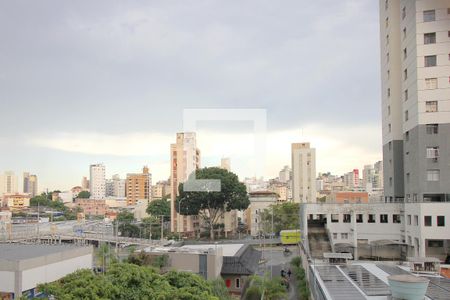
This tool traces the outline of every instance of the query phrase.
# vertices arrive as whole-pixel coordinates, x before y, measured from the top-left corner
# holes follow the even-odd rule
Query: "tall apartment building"
[[[316,164],[315,149],[310,147],[310,143],[294,143],[291,145],[292,167],[292,196],[293,202],[300,203],[316,203]]]
[[[414,251],[414,255],[422,256],[431,254],[438,249],[449,249],[450,245],[450,202],[450,118],[450,2],[446,0],[380,0],[381,68],[382,90],[384,190],[386,202],[404,201],[404,216],[406,221],[404,240]]]
[[[30,194],[31,197],[35,197],[38,193],[38,183],[37,176],[35,175],[31,175],[27,172],[24,172],[23,175],[23,192],[27,194]]]
[[[176,138],[176,143],[170,145],[171,157],[170,181],[171,189],[171,232],[182,232],[192,234],[196,231],[199,223],[197,217],[183,216],[178,215],[175,208],[175,201],[178,194],[178,188],[179,184],[187,180],[190,174],[197,169],[200,168],[200,151],[197,147],[196,142],[196,134],[192,132],[186,132],[182,133],[177,133]]]
[[[128,205],[136,205],[139,200],[143,200],[149,203],[151,199],[151,174],[148,167],[144,165],[142,173],[127,174],[126,183],[126,196]]]
[[[3,175],[0,175],[0,195],[5,194],[14,194],[18,192],[18,179],[14,172],[12,171],[5,171]]]
[[[126,183],[124,179],[120,179],[120,177],[118,174],[114,174],[111,179],[107,179],[106,182],[105,189],[106,187],[106,197],[109,197],[124,198],[126,194],[125,189]]]
[[[105,170],[105,166],[102,164],[94,164],[90,166],[90,177],[89,184],[90,198],[93,199],[104,199],[106,196],[106,187]]]
[[[166,196],[170,194],[170,182],[168,181],[158,181],[156,184],[152,185],[152,199],[161,199]]]
[[[90,187],[90,184],[88,179],[86,178],[88,177],[83,176],[82,179],[81,183],[81,187],[83,191],[89,191]]]
[[[285,183],[291,180],[291,171],[290,167],[286,165],[286,166],[282,167],[284,168],[279,172],[279,181]]]
[[[226,170],[230,172],[231,170],[231,163],[230,158],[222,158],[221,161],[221,168]]]

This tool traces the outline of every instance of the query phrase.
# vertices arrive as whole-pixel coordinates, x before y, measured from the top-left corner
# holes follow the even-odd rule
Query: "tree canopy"
[[[159,217],[160,215],[165,216],[165,220],[169,220],[170,218],[170,202],[165,198],[161,198],[163,199],[159,199],[151,201],[148,206],[146,212],[150,215]]]
[[[273,209],[273,218],[274,230],[275,234],[279,234],[280,230],[299,229],[299,203],[286,202],[281,204],[272,205],[267,209],[263,210],[261,213],[261,219],[263,223],[263,227],[265,232],[271,232],[272,214]]]
[[[57,299],[65,300],[80,299],[149,299],[174,300],[178,299],[207,300],[220,300],[214,293],[213,285],[198,275],[192,273],[171,271],[163,275],[159,274],[155,269],[126,263],[113,264],[103,275],[96,275],[90,270],[80,270],[66,276],[58,281],[51,283],[38,285],[38,289],[48,295],[52,295]]]
[[[90,192],[88,191],[81,191],[80,194],[79,192],[77,197],[80,198],[86,199],[90,198]]]
[[[175,206],[177,210],[180,203],[181,215],[198,215],[203,218],[210,230],[210,238],[214,240],[214,227],[226,211],[237,210],[243,210],[247,208],[250,203],[245,185],[238,180],[238,176],[224,169],[216,167],[210,167],[197,170],[189,176],[188,181],[179,185],[179,195]],[[184,191],[184,184],[191,184],[196,179],[216,179],[220,180],[221,188],[220,192],[211,191],[207,192],[203,191]],[[208,184],[201,186],[208,191]]]

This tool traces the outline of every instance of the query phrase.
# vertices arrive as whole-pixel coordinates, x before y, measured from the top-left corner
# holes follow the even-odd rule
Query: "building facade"
[[[37,176],[35,175],[31,175],[27,172],[24,172],[23,175],[23,193],[30,194],[31,197],[35,197],[38,193],[38,183]]]
[[[199,222],[198,217],[182,216],[177,213],[175,207],[176,196],[178,195],[178,188],[179,184],[187,180],[190,174],[197,169],[200,168],[200,151],[197,147],[196,142],[196,134],[192,132],[186,132],[182,133],[177,133],[176,138],[176,143],[170,145],[171,157],[170,175],[171,197],[171,232],[180,232],[193,233],[198,229],[199,231]]]
[[[136,205],[139,200],[143,200],[149,203],[151,199],[151,175],[147,166],[144,165],[142,173],[127,174],[126,185],[126,196],[128,205]]]
[[[102,164],[94,164],[90,166],[90,177],[89,184],[90,198],[93,199],[104,199],[106,196],[106,187],[105,170],[105,166]]]
[[[310,147],[310,143],[293,143],[291,148],[292,162],[292,198],[295,203],[316,203],[316,162],[315,149]]]
[[[5,194],[14,194],[18,192],[18,179],[14,172],[12,171],[5,171],[3,175],[0,175],[0,195]]]
[[[450,217],[450,169],[448,163],[450,159],[450,62],[450,2],[445,0],[380,0],[381,70],[382,94],[384,195],[385,202],[405,202],[404,209],[405,226],[403,239],[417,256],[427,256],[437,251],[448,253],[450,248],[450,231],[447,224]]]

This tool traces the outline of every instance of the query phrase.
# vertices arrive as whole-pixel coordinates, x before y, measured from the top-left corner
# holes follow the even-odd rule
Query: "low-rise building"
[[[330,197],[328,202],[333,203],[368,203],[369,201],[369,194],[366,192],[358,192],[346,191],[343,191],[339,192],[335,192],[331,193]]]
[[[87,268],[92,268],[93,256],[93,249],[90,245],[82,247],[62,245],[32,245],[10,244],[0,244],[0,295],[2,299],[19,299],[22,295],[32,298],[37,295],[36,286],[39,284],[52,282],[61,278],[77,270]]]
[[[107,213],[109,208],[105,201],[106,200],[87,199],[81,198],[77,198],[75,201],[75,206],[81,208],[86,216],[103,216]]]
[[[14,194],[4,194],[3,197],[3,205],[1,206],[5,206],[12,210],[19,210],[30,207],[30,194],[16,193]]]

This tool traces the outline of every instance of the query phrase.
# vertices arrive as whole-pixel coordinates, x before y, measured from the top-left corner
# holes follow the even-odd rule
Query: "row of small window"
[[[424,67],[433,67],[437,66],[437,55],[426,55],[428,56],[424,56]],[[390,55],[389,52],[387,53],[386,54],[386,60],[388,63],[390,59]],[[406,54],[406,48],[402,51],[404,51],[404,57]],[[449,55],[449,60],[450,58],[450,53]]]
[[[430,44],[436,44],[436,32],[429,32],[431,33],[426,33],[423,35],[424,43],[425,45]],[[403,59],[406,59],[407,57],[407,48],[404,48],[403,51]],[[389,45],[390,40],[390,36],[388,33],[386,36],[386,45]],[[406,38],[406,29],[405,27],[403,31],[404,39]],[[450,37],[450,31],[448,31],[448,37]]]
[[[426,181],[431,182],[440,181],[440,170],[438,169],[427,169],[426,174]],[[406,183],[409,184],[410,182],[410,173],[406,173]],[[393,184],[393,180],[392,177],[389,177],[389,185],[391,188]]]
[[[436,216],[436,223],[437,227],[445,227],[445,216]],[[432,225],[432,216],[424,216],[424,226],[429,227],[433,226]],[[418,215],[414,215],[414,225],[417,226],[419,225],[419,219]],[[412,217],[411,215],[407,215],[407,223],[408,225],[412,225]]]
[[[436,11],[434,10],[426,10],[422,12],[423,18],[423,22],[431,22],[436,20]],[[403,6],[401,15],[403,21],[406,17],[406,7],[404,7]],[[385,0],[385,10],[387,10],[389,6],[389,0]],[[386,28],[389,24],[388,20],[390,19],[386,18]],[[450,14],[450,8],[447,9],[447,14]]]
[[[367,218],[367,223],[376,223],[376,215],[374,214],[369,214],[365,217]],[[388,214],[380,214],[379,217],[379,223],[388,223]],[[343,223],[351,223],[351,214],[343,214],[343,220],[342,218]],[[398,214],[393,214],[392,217],[392,223],[401,223],[400,215]],[[363,214],[356,214],[356,223],[364,223],[364,219],[365,219]],[[331,214],[331,223],[338,223],[339,221],[339,214]]]
[[[348,239],[348,233],[342,233],[340,234],[341,238],[342,239]],[[333,233],[333,238],[334,240],[338,238],[338,233]]]

